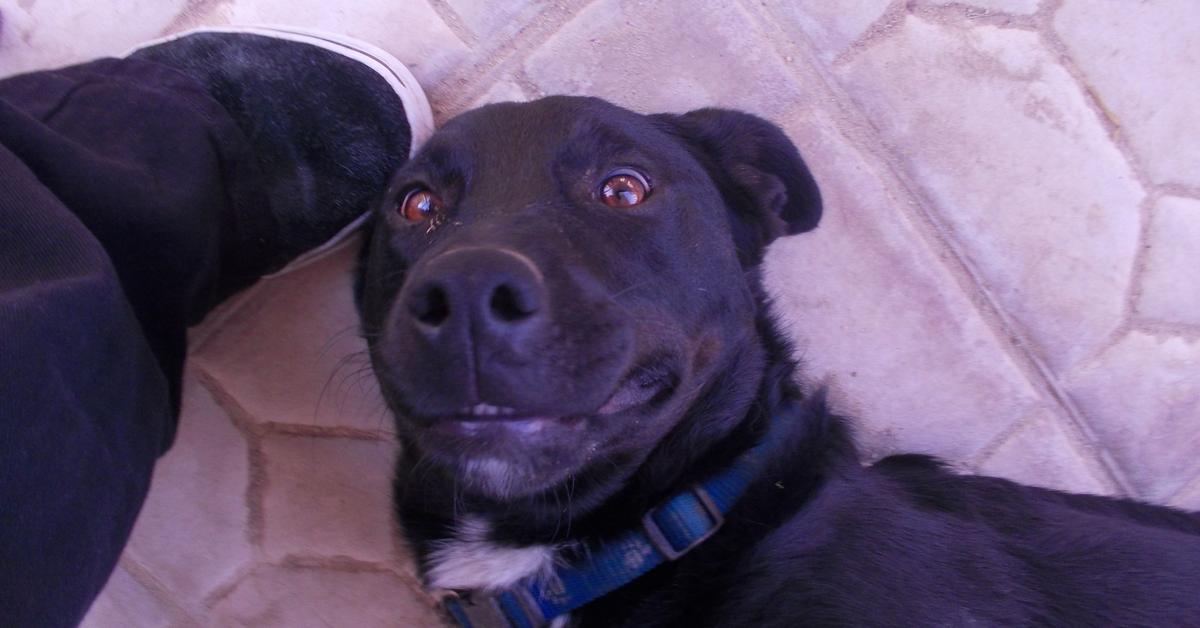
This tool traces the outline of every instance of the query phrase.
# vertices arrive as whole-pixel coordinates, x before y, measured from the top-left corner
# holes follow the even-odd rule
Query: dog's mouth
[[[533,435],[551,427],[574,427],[582,425],[588,418],[605,419],[614,418],[619,415],[637,413],[651,408],[669,397],[676,385],[677,377],[664,361],[639,364],[631,369],[607,400],[593,412],[556,415],[551,413],[529,413],[517,408],[481,403],[464,407],[452,414],[437,417],[429,423],[436,430],[466,437],[479,436],[492,430],[501,429],[519,434]]]
[[[672,356],[657,355],[637,362],[618,381],[603,403],[589,410],[570,409],[572,399],[555,399],[549,390],[536,410],[501,405],[485,399],[452,412],[424,415],[408,412],[406,421],[422,457],[449,472],[463,490],[501,500],[539,493],[559,484],[593,462],[625,447],[643,429],[656,423],[656,414],[669,404],[680,387],[680,375]],[[564,412],[555,413],[552,408],[561,403]]]

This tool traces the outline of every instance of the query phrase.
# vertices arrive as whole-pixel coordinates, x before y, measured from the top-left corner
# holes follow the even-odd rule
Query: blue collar
[[[551,576],[519,584],[511,588],[491,593],[473,592],[464,597],[449,597],[444,602],[445,609],[462,628],[538,628],[558,617],[622,587],[662,564],[672,561],[689,552],[714,534],[724,524],[724,517],[762,471],[769,454],[778,448],[784,432],[776,419],[762,442],[736,459],[732,465],[666,500],[643,516],[639,527],[629,530],[605,543],[593,546],[581,554],[586,557],[571,565],[556,568]]]

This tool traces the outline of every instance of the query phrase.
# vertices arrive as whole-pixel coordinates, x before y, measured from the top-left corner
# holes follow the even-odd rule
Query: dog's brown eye
[[[442,203],[439,198],[426,188],[418,187],[407,192],[402,201],[397,207],[397,212],[406,220],[410,222],[419,222],[429,219],[441,211]]]
[[[625,208],[640,204],[649,194],[650,186],[644,177],[639,173],[630,169],[621,169],[612,173],[604,182],[600,190],[601,200],[610,207],[619,208]]]

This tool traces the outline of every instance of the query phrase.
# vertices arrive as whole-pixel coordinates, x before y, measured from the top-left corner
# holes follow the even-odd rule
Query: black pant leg
[[[282,263],[267,235],[274,231],[259,170],[240,130],[226,112],[190,78],[158,64],[136,60],[106,59],[78,66],[0,80],[0,143],[13,152],[69,209],[99,241],[112,260],[123,289],[169,382],[172,403],[178,404],[186,330],[225,297]]]
[[[147,490],[154,460],[170,445],[178,408],[186,329],[223,298],[269,268],[270,243],[255,235],[268,233],[256,171],[240,132],[222,109],[186,77],[146,61],[104,60],[80,66],[0,80],[0,626],[55,626],[76,624],[106,581],[121,552]]]
[[[148,488],[150,473],[173,421],[166,380],[121,289],[117,273],[102,246],[81,223],[13,154],[0,146],[0,626],[68,626],[76,624],[105,583],[120,554]]]

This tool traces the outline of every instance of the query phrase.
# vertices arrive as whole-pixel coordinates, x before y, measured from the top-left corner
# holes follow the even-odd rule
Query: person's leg
[[[76,624],[109,575],[148,488],[151,469],[172,425],[167,382],[123,293],[109,256],[84,226],[10,151],[0,147],[0,509],[0,624],[15,626],[55,626]]]
[[[78,621],[114,566],[143,498],[154,458],[170,445],[178,404],[186,328],[229,294],[326,239],[365,210],[410,149],[410,126],[420,141],[430,114],[403,106],[393,78],[344,50],[251,35],[196,35],[139,51],[133,59],[110,60],[0,80],[0,566],[0,617],[5,625],[70,625]]]

